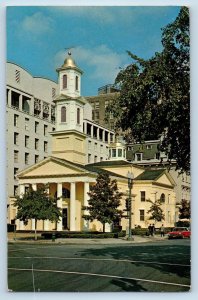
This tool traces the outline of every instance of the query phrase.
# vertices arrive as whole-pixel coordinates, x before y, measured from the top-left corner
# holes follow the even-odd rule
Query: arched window
[[[78,82],[79,78],[78,80],[78,76],[76,76],[75,79],[75,88],[77,91],[79,87],[77,86],[79,85]]]
[[[77,108],[77,124],[80,124],[80,108]]]
[[[61,122],[66,122],[66,107],[64,106],[62,107],[61,108]]]
[[[63,75],[63,89],[66,89],[67,87],[67,75],[65,75],[67,74]]]
[[[166,194],[162,193],[160,198],[161,202],[165,202],[165,195]]]

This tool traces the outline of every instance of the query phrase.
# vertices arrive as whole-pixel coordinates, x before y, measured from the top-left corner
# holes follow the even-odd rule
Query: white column
[[[61,208],[62,210],[62,183],[58,183],[57,186],[57,199],[58,197],[57,203],[57,207]],[[60,221],[57,222],[57,231],[62,231],[62,217],[60,217]]]
[[[100,140],[99,133],[99,128],[97,128],[97,139]]]
[[[89,182],[85,182],[84,185],[84,206],[88,206],[88,201],[89,197],[87,193],[89,192]],[[84,219],[83,226],[83,230],[89,230],[89,221]],[[89,212],[85,210],[84,209],[84,214],[87,215],[89,214]]]
[[[22,111],[23,105],[23,101],[22,94],[20,94],[19,99],[19,110]]]
[[[75,208],[76,196],[76,183],[74,182],[71,183],[70,194],[70,231],[75,231],[76,227],[75,225],[76,221],[76,212]]]
[[[88,122],[84,121],[84,133],[87,134],[87,123]]]
[[[22,197],[25,193],[25,185],[21,185],[23,184],[19,185],[19,196]],[[24,225],[23,221],[19,221],[19,230],[24,230]]]
[[[35,219],[32,219],[31,222],[31,230],[33,230],[34,232],[35,228]],[[32,184],[32,188],[35,192],[37,189],[37,184]]]
[[[8,106],[11,107],[11,90],[8,90]]]
[[[44,231],[48,231],[49,229],[49,220],[44,220]],[[46,188],[47,193],[49,196],[49,188],[50,187]]]
[[[110,137],[110,133],[108,133],[108,144],[112,143],[111,142]]]
[[[93,125],[91,125],[91,136],[93,139]]]
[[[105,142],[105,130],[103,130],[102,133],[102,141]]]

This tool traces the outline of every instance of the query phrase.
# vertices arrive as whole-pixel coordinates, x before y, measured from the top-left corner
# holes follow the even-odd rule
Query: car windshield
[[[178,228],[174,228],[173,231],[188,231],[188,228],[182,227],[176,227]]]

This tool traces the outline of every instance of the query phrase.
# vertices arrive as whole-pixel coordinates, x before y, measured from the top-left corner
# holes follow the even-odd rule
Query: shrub
[[[116,232],[118,233],[110,232],[106,233],[96,232],[44,232],[40,235],[44,238],[47,239],[52,239],[52,235],[56,237],[54,238],[83,238],[87,239],[92,238],[90,239],[101,238],[115,238],[124,237],[126,234],[126,232]]]

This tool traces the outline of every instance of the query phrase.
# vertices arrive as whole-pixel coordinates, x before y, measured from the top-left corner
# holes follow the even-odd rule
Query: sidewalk
[[[87,245],[85,244],[100,245],[107,245],[116,244],[114,245],[122,244],[122,245],[126,244],[141,243],[145,243],[153,241],[162,241],[168,238],[166,237],[154,236],[150,237],[146,236],[133,236],[133,240],[127,240],[127,238],[111,238],[99,239],[101,238],[95,239],[65,238],[58,238],[53,241],[51,239],[47,240],[43,239],[38,235],[38,239],[36,242],[34,239],[34,235],[32,234],[23,234],[17,233],[15,237],[13,234],[9,233],[8,236],[8,242],[13,243],[27,243],[48,244],[80,244]]]

